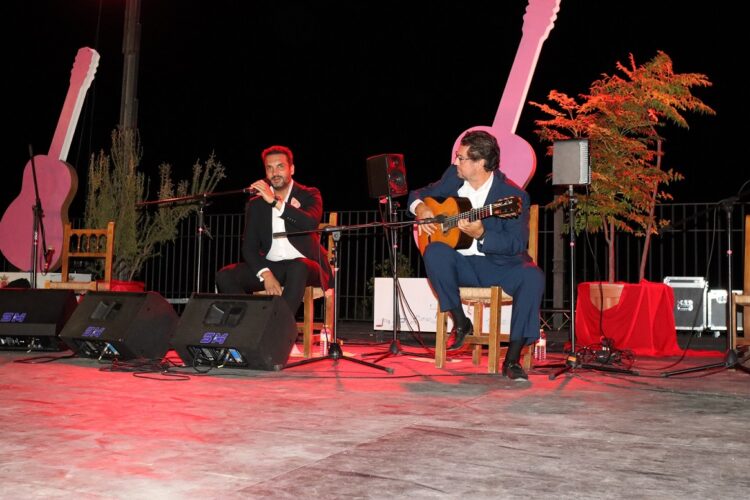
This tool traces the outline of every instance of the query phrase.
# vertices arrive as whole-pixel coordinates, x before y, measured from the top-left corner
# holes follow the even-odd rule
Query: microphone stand
[[[577,202],[572,184],[568,188],[569,205],[568,209],[569,213],[569,246],[570,250],[569,263],[570,309],[569,313],[570,317],[570,330],[571,348],[561,369],[549,375],[549,380],[554,380],[559,376],[565,373],[574,371],[581,368],[607,372],[634,375],[639,375],[639,373],[633,370],[604,366],[595,365],[582,362],[576,348],[576,330],[575,319],[576,297],[575,274],[576,237],[575,232],[575,206]],[[548,368],[554,365],[547,365]]]
[[[209,229],[205,224],[204,213],[204,209],[207,203],[205,194],[200,198],[197,219],[198,230],[197,247],[197,255],[198,267],[196,281],[196,289],[199,293],[201,290],[202,266],[203,260],[202,255],[203,239],[204,233],[209,239],[213,239]]]
[[[334,365],[341,359],[384,371],[390,374],[394,373],[394,369],[344,355],[340,345],[337,339],[338,329],[338,313],[339,289],[339,272],[334,268],[334,285],[335,295],[334,299],[333,330],[333,334],[327,354],[322,356],[306,359],[286,364],[283,369],[304,365],[330,359],[334,361]],[[339,256],[338,246],[340,237],[342,231],[348,231],[362,228],[366,228],[382,226],[382,223],[370,223],[347,226],[330,226],[320,229],[302,231],[273,233],[274,238],[320,233],[327,234],[332,234],[334,242],[334,267],[336,267]]]
[[[43,220],[44,214],[41,199],[39,193],[33,149],[31,144],[28,145],[32,169],[32,174],[35,196],[35,203],[32,208],[34,216],[33,219],[33,231],[32,264],[30,280],[31,288],[36,290],[37,286],[37,281],[39,241],[40,233],[46,263],[47,262],[48,252],[46,248],[46,241],[45,230]]]
[[[197,217],[197,264],[195,284],[195,292],[200,294],[202,289],[203,255],[203,239],[204,235],[211,239],[212,237],[210,230],[205,223],[204,207],[208,204],[208,198],[239,194],[245,194],[254,192],[254,190],[247,188],[221,192],[201,193],[194,195],[189,195],[142,202],[136,204],[136,207],[144,207],[152,205],[164,205],[168,204],[198,202]]]
[[[400,301],[401,293],[397,270],[398,254],[398,244],[396,240],[396,225],[390,225],[390,231],[386,232],[386,237],[390,246],[390,255],[392,274],[392,292],[393,296],[392,323],[392,338],[388,349],[385,353],[379,352],[366,353],[362,356],[369,356],[380,355],[373,361],[376,363],[390,356],[405,355],[416,357],[435,357],[429,353],[413,353],[404,351],[399,340],[400,318]],[[396,223],[396,214],[397,204],[393,202],[391,195],[386,195],[390,221],[392,223]],[[409,221],[410,225],[414,225],[415,221]]]
[[[750,368],[744,366],[744,363],[748,360],[748,356],[739,357],[734,341],[732,333],[736,319],[732,314],[732,295],[733,291],[732,246],[732,213],[734,203],[739,200],[739,196],[735,196],[722,200],[718,203],[725,212],[727,219],[727,228],[726,232],[727,240],[727,284],[728,288],[726,312],[727,324],[727,328],[726,332],[727,336],[727,349],[723,362],[715,363],[684,369],[665,372],[660,375],[663,377],[668,377],[676,375],[718,368],[736,368],[750,374]]]

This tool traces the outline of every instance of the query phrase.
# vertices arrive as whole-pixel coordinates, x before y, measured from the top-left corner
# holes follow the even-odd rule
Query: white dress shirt
[[[492,185],[494,177],[494,175],[490,175],[485,183],[476,190],[465,180],[463,185],[457,192],[460,197],[468,198],[471,202],[472,208],[478,208],[483,207]],[[477,240],[473,238],[470,248],[457,250],[461,254],[466,256],[475,255],[483,256],[484,254],[478,250]]]
[[[276,262],[284,260],[291,260],[305,257],[289,241],[287,237],[281,238],[273,238],[271,247],[265,258],[270,261]],[[286,232],[285,222],[281,215],[290,197],[294,181],[291,181],[285,199],[277,204],[271,209],[272,225],[272,233]],[[268,268],[263,268],[256,275],[263,282],[262,273],[268,270]]]

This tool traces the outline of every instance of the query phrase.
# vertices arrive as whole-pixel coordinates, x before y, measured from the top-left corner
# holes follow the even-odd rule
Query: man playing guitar
[[[458,220],[455,229],[470,237],[471,241],[469,248],[456,249],[439,238],[427,245],[423,254],[427,275],[438,297],[441,310],[451,312],[455,327],[455,340],[450,349],[457,350],[463,345],[466,336],[472,333],[473,327],[462,308],[459,293],[459,286],[485,287],[499,285],[513,298],[509,347],[503,365],[502,374],[510,378],[524,380],[528,378],[519,362],[521,349],[526,345],[534,343],[539,337],[539,311],[544,290],[544,276],[542,270],[535,265],[527,251],[529,235],[529,195],[509,179],[499,170],[500,151],[496,138],[484,130],[469,131],[462,137],[452,165],[444,173],[439,181],[410,193],[408,203],[409,209],[418,220],[435,218],[436,214],[431,208],[430,198],[466,197],[475,209],[498,199],[521,199],[520,215],[516,218],[480,217]],[[420,233],[432,236],[444,231],[441,223],[425,223],[418,226]]]

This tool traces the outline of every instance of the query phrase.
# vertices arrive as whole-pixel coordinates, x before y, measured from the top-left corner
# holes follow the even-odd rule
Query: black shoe
[[[472,335],[473,331],[473,326],[470,320],[467,320],[466,324],[462,328],[456,327],[455,330],[455,338],[453,344],[446,350],[450,351],[454,351],[460,349],[464,344],[465,339],[467,335]]]
[[[507,377],[512,380],[526,381],[528,380],[528,376],[521,365],[516,362],[511,362],[506,364],[504,363],[502,367],[502,375]]]

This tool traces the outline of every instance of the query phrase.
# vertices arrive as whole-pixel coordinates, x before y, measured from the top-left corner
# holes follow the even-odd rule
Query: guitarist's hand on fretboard
[[[420,220],[434,218],[435,216],[432,210],[424,203],[420,203],[415,209],[416,220]],[[423,233],[430,235],[434,234],[438,227],[433,223],[427,223],[425,224],[418,224],[417,227],[418,235],[421,235]]]
[[[459,219],[457,222],[458,229],[472,238],[476,239],[484,234],[484,227],[482,221],[478,220],[471,222],[467,219]]]

